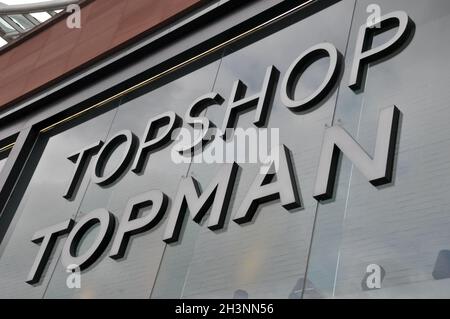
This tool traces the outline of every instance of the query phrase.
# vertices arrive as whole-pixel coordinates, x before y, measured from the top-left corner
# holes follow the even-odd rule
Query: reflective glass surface
[[[35,167],[28,162],[23,176],[31,172],[29,182],[23,178],[19,184],[24,191],[7,234],[0,246],[0,298],[247,298],[450,298],[450,237],[449,228],[450,153],[448,91],[450,68],[448,34],[450,30],[450,3],[446,0],[377,0],[382,15],[399,10],[405,11],[416,25],[413,36],[404,48],[380,62],[369,66],[363,90],[356,92],[349,88],[349,80],[359,28],[366,23],[370,0],[343,0],[307,17],[296,13],[245,40],[231,44],[208,60],[195,63],[117,100],[102,114],[77,124],[40,137],[33,150],[32,159],[38,159]],[[287,211],[277,199],[261,205],[251,223],[239,224],[233,220],[261,167],[261,156],[253,163],[238,161],[240,166],[223,229],[213,231],[207,228],[209,214],[198,224],[187,213],[177,243],[165,244],[163,236],[180,182],[188,176],[194,177],[204,191],[223,167],[223,163],[175,163],[171,155],[173,145],[163,147],[149,156],[142,173],[136,174],[128,167],[113,185],[100,186],[92,181],[93,164],[99,155],[90,160],[75,199],[68,201],[62,197],[73,174],[74,164],[67,159],[69,155],[95,142],[106,141],[119,132],[128,129],[142,141],[148,119],[171,110],[183,118],[193,100],[207,93],[216,92],[224,98],[223,104],[211,106],[202,112],[218,128],[222,128],[233,85],[238,79],[247,86],[246,97],[260,93],[267,67],[274,65],[281,73],[274,90],[268,118],[264,126],[280,135],[271,145],[283,144],[289,149],[302,208]],[[170,199],[164,220],[153,229],[132,237],[124,258],[116,260],[109,257],[112,241],[94,264],[81,273],[81,288],[69,290],[67,283],[68,273],[60,260],[65,237],[58,241],[40,282],[32,287],[25,282],[39,248],[31,239],[35,232],[71,218],[78,221],[95,209],[105,208],[115,216],[117,228],[129,199],[152,190],[162,190]],[[401,112],[400,129],[397,139],[393,182],[377,188],[344,156],[340,161],[333,199],[319,204],[312,196],[325,130],[332,125],[341,126],[372,156],[375,148],[378,118],[381,110],[395,104]],[[313,108],[305,112],[292,112],[281,101],[281,82],[292,62],[310,47],[324,42],[332,43],[342,55],[342,71],[334,88]],[[309,95],[319,86],[328,69],[330,58],[320,58],[309,66],[298,80],[293,95],[298,99]],[[254,125],[255,109],[238,114],[236,127],[261,131]],[[78,255],[90,248],[100,229],[95,225],[81,240]],[[115,150],[105,166],[106,174],[115,168],[124,149],[122,144]],[[395,34],[396,28],[374,36],[372,47],[382,45]],[[381,271],[380,287],[369,287],[373,266]],[[223,141],[215,139],[209,147]],[[145,208],[140,214],[149,214]]]
[[[450,3],[445,0],[423,1],[398,0],[394,1],[378,1],[383,15],[398,10],[404,10],[416,24],[414,36],[405,49],[392,58],[372,66],[368,69],[365,90],[357,95],[348,86],[350,67],[346,68],[337,104],[335,122],[347,129],[371,155],[374,150],[378,116],[381,109],[394,104],[402,111],[400,134],[398,139],[393,182],[389,185],[378,189],[369,184],[364,176],[344,158],[342,162],[335,201],[319,206],[309,266],[308,279],[323,297],[354,298],[449,298],[448,284],[450,267],[448,253],[450,239],[448,229],[450,221],[448,192],[450,179],[449,154],[450,145],[448,124],[449,114],[448,102],[450,97],[448,91],[450,64],[448,57],[450,44],[447,40],[450,27]],[[358,29],[365,23],[367,6],[373,1],[357,1],[346,61],[347,66],[351,65]],[[382,276],[381,289],[366,289],[367,267],[374,264],[380,266]],[[373,47],[385,43],[394,33],[388,32],[375,37]],[[306,291],[305,297],[316,298],[317,292],[312,289]]]

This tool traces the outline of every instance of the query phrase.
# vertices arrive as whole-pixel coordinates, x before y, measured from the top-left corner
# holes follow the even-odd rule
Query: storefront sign
[[[68,234],[60,259],[65,267],[76,265],[83,271],[96,261],[112,240],[112,246],[109,256],[115,260],[124,257],[131,236],[153,229],[167,214],[167,221],[163,239],[167,243],[173,243],[179,240],[182,226],[188,210],[194,222],[200,223],[210,211],[207,227],[212,230],[222,229],[226,220],[237,173],[240,168],[237,163],[228,163],[223,165],[211,182],[200,189],[198,182],[191,176],[182,179],[176,195],[172,200],[171,210],[167,212],[169,197],[159,190],[152,190],[130,199],[119,223],[106,208],[99,208],[84,216],[77,222],[70,220],[39,231],[32,236],[32,242],[41,243],[40,249],[27,279],[31,285],[39,282],[57,238],[64,234]],[[115,183],[131,168],[130,174],[140,174],[145,168],[146,158],[152,153],[169,146],[174,132],[183,122],[190,125],[201,124],[199,137],[179,151],[194,151],[203,144],[211,127],[210,121],[200,113],[210,106],[223,104],[225,100],[218,93],[208,93],[193,102],[183,118],[171,111],[159,115],[149,120],[144,135],[139,138],[128,130],[118,132],[106,142],[99,141],[82,149],[67,158],[74,163],[74,173],[63,196],[68,200],[73,199],[90,163],[93,165],[91,180],[102,187]],[[390,183],[393,175],[393,167],[400,113],[398,107],[390,106],[380,111],[375,150],[372,157],[340,126],[326,127],[316,178],[313,197],[319,201],[324,201],[333,197],[339,156],[342,152],[374,187]],[[302,53],[290,66],[280,82],[282,104],[292,110],[300,112],[310,111],[331,92],[336,85],[343,65],[343,57],[332,43],[320,43]],[[272,158],[263,172],[257,175],[233,217],[234,223],[243,224],[252,221],[260,204],[279,199],[282,206],[287,210],[301,207],[301,203],[289,149],[284,144],[276,149],[277,158]],[[381,28],[375,30],[365,24],[360,28],[349,83],[351,90],[361,90],[364,84],[364,73],[370,63],[382,60],[405,44],[411,33],[413,23],[405,12],[397,11],[381,17]],[[246,86],[239,80],[234,84],[220,131],[216,138],[227,138],[225,133],[235,129],[237,119],[243,110],[254,110],[254,125],[259,128],[264,127],[269,111],[279,72],[275,66],[268,66],[261,90],[258,94],[242,98]],[[300,100],[294,99],[294,92],[301,73],[315,61],[324,57],[330,58],[328,70],[320,86],[309,96]],[[90,248],[82,254],[77,255],[77,249],[85,233],[95,224],[99,224],[99,230]],[[391,39],[382,45],[367,49],[375,33],[383,32],[395,25],[398,30]],[[111,154],[120,150],[121,156],[117,166],[106,174],[105,169]],[[138,217],[138,212],[144,208],[150,208],[149,214]]]

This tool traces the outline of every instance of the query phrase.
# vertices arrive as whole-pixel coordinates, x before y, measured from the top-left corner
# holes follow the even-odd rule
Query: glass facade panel
[[[450,218],[448,213],[449,199],[448,194],[450,177],[449,162],[448,93],[450,63],[448,58],[450,43],[445,40],[450,29],[450,3],[444,0],[426,1],[378,1],[383,14],[399,10],[405,11],[415,23],[415,33],[410,43],[397,55],[383,62],[369,67],[364,91],[356,95],[348,86],[350,67],[346,69],[338,98],[335,120],[354,136],[365,150],[372,154],[375,147],[378,117],[381,109],[395,104],[402,113],[400,132],[398,139],[393,182],[386,187],[376,189],[345,157],[342,162],[335,202],[319,205],[309,267],[308,278],[324,297],[353,298],[434,298],[449,297],[449,236],[448,229]],[[346,61],[346,65],[351,65],[359,26],[364,24],[367,16],[366,9],[372,1],[357,1]],[[381,289],[367,289],[367,278],[373,270],[367,271],[367,267],[374,264],[380,266],[382,276]],[[376,36],[373,47],[383,44],[393,36],[393,31]],[[317,297],[316,293],[307,291],[304,297]]]
[[[1,173],[1,169],[2,171],[6,163],[7,159],[8,158],[4,158],[0,160],[0,171]]]
[[[41,298],[47,288],[55,268],[62,267],[58,260],[65,240],[58,240],[40,282],[34,286],[30,285],[25,282],[38,252],[39,246],[31,241],[33,234],[50,226],[58,224],[76,216],[82,197],[80,195],[71,202],[62,197],[73,174],[74,167],[73,163],[67,159],[68,156],[100,139],[104,139],[113,118],[115,110],[109,112],[49,138],[43,136],[35,147],[34,156],[40,153],[37,149],[44,149],[30,181],[19,204],[8,232],[0,247],[1,256],[0,265],[0,298]],[[88,185],[88,178],[81,182],[79,189],[79,194],[83,194],[86,190]]]
[[[231,218],[227,222],[224,231],[213,232],[205,227],[196,226],[198,232],[192,252],[188,257],[190,259],[181,298],[300,298],[306,266],[311,235],[317,204],[312,197],[312,190],[315,173],[316,160],[319,156],[325,126],[331,123],[335,104],[335,93],[318,108],[306,114],[299,114],[291,111],[282,104],[280,98],[281,78],[273,97],[273,103],[267,125],[272,141],[266,144],[275,146],[283,143],[290,151],[302,202],[302,208],[289,211],[277,200],[262,204],[251,223],[240,225],[232,220],[260,169],[262,163],[239,163],[238,155],[234,155],[241,168],[230,209]],[[222,106],[207,108],[207,116],[217,127],[221,128],[234,82],[239,79],[248,86],[246,97],[260,93],[267,67],[273,65],[284,75],[292,62],[306,50],[321,42],[332,42],[340,52],[344,52],[353,8],[353,1],[343,1],[314,15],[285,28],[278,32],[241,49],[230,47],[221,64],[214,90],[226,99]],[[328,58],[319,59],[302,77],[297,86],[296,97],[306,96],[318,87],[328,68]],[[189,172],[203,185],[207,186],[223,164],[193,164]],[[239,116],[236,127],[244,129],[254,129],[255,109]],[[270,132],[275,128],[279,133],[279,140]],[[264,151],[260,149],[259,160],[263,160]],[[244,147],[248,149],[252,146],[248,144]],[[171,252],[168,246],[166,254]]]
[[[8,208],[16,211],[6,236],[0,245],[0,298],[362,298],[449,297],[450,260],[449,205],[450,176],[449,97],[447,86],[450,81],[450,43],[447,39],[450,28],[450,3],[446,0],[377,0],[382,15],[401,10],[408,14],[415,26],[411,39],[394,54],[368,67],[363,90],[356,92],[348,87],[359,29],[367,20],[370,0],[343,0],[306,17],[296,13],[243,40],[232,43],[206,60],[194,63],[116,100],[101,115],[41,135],[35,145]],[[150,154],[141,173],[136,174],[128,167],[112,185],[100,186],[93,181],[92,174],[98,154],[91,159],[73,201],[62,198],[73,174],[74,164],[66,157],[100,140],[107,141],[120,131],[129,130],[142,142],[148,120],[171,110],[183,118],[190,105],[199,97],[214,92],[225,98],[222,104],[207,107],[202,113],[218,128],[222,128],[233,87],[239,78],[247,87],[245,98],[261,92],[267,68],[273,65],[279,72],[265,125],[269,132],[268,146],[285,145],[293,165],[293,175],[300,194],[301,208],[286,210],[279,199],[262,204],[250,222],[239,225],[233,220],[260,171],[265,154],[260,148],[255,162],[241,162],[236,153],[234,159],[240,165],[223,230],[208,229],[209,213],[197,224],[187,212],[177,243],[165,244],[163,238],[174,203],[180,184],[188,177],[194,177],[200,185],[199,190],[203,192],[225,166],[223,162],[174,163],[171,144]],[[380,110],[395,104],[401,112],[400,129],[397,140],[392,183],[375,188],[347,157],[340,158],[334,196],[331,200],[319,203],[313,198],[318,165],[326,129],[333,125],[343,127],[372,157],[375,147]],[[76,222],[98,208],[105,208],[114,215],[116,223],[114,236],[95,263],[81,273],[81,289],[69,289],[67,285],[68,271],[61,265],[61,253],[65,239],[58,240],[40,282],[31,287],[25,281],[40,247],[30,241],[35,232],[73,218]],[[332,43],[342,55],[342,72],[329,94],[308,111],[294,113],[283,104],[281,98],[282,81],[292,62],[309,48],[324,42]],[[160,190],[170,198],[164,220],[151,230],[131,237],[124,257],[116,261],[108,257],[128,200],[151,190]],[[298,99],[309,95],[319,87],[326,73],[331,59],[320,58],[309,66],[298,80],[292,95]],[[261,133],[254,124],[256,112],[254,108],[238,114],[235,127]],[[109,174],[120,162],[125,145],[120,145],[107,160],[103,174]],[[94,242],[99,232],[99,226],[94,226],[81,240],[78,254],[85,252]],[[395,28],[374,36],[372,48],[384,44],[397,32]],[[373,272],[380,270],[380,287],[371,287]],[[219,136],[206,147],[206,151],[223,142]],[[145,208],[139,216],[150,213]],[[191,129],[185,120],[182,127]],[[0,160],[0,171],[6,161]]]

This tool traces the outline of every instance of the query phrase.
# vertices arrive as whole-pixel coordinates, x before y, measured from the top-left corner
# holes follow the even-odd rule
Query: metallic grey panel
[[[446,0],[398,0],[394,1],[383,0],[375,2],[381,6],[382,15],[399,10],[405,11],[415,23],[416,29],[411,42],[398,54],[369,67],[364,91],[356,95],[348,86],[351,69],[347,68],[340,89],[335,122],[341,125],[367,150],[375,149],[378,115],[383,108],[395,104],[402,114],[392,185],[378,189],[369,184],[363,174],[344,158],[341,165],[335,202],[320,204],[315,231],[308,274],[309,288],[304,297],[373,298],[404,298],[408,297],[433,298],[448,298],[450,294],[448,259],[446,252],[450,246],[450,199],[449,195],[450,179],[450,138],[448,121],[450,117],[448,85],[450,81],[450,43],[447,38],[450,31],[450,2]],[[366,7],[374,1],[365,0],[357,2],[346,62],[347,66],[351,65],[359,28],[367,21]],[[371,263],[381,266],[385,273],[380,289],[369,290],[365,287],[366,269]],[[382,45],[395,34],[395,29],[376,36],[372,46]]]
[[[58,263],[44,298],[149,298],[166,246],[162,239],[167,219],[166,211],[165,220],[149,230],[131,238],[124,258],[117,260],[108,257],[112,246],[112,240],[105,251],[93,265],[81,273],[81,289],[68,289],[66,285],[67,271]],[[124,130],[130,130],[142,141],[146,132],[148,120],[168,111],[173,111],[180,116],[184,114],[190,103],[198,97],[210,91],[215,78],[220,61],[216,61],[158,88],[153,87],[142,89],[123,99],[108,135],[108,139]],[[171,147],[173,143],[149,155],[141,174],[133,172],[130,164],[121,176],[110,186],[101,186],[91,182],[81,204],[76,221],[97,208],[105,208],[115,216],[117,221],[121,220],[130,199],[153,190],[159,190],[172,199],[175,197],[179,181],[188,171],[189,164],[176,164],[171,159]],[[121,161],[127,146],[123,142],[112,154],[107,161],[104,169],[105,175],[114,170]],[[94,231],[83,239],[85,248],[89,249],[97,235]],[[151,206],[143,209],[142,214],[151,214]]]
[[[49,138],[35,171],[19,205],[5,239],[0,247],[0,298],[42,298],[55,266],[60,266],[58,259],[64,239],[57,242],[41,280],[37,285],[31,286],[25,282],[31,268],[39,250],[39,246],[31,241],[34,233],[48,227],[65,221],[75,216],[88,183],[88,178],[81,181],[80,191],[73,201],[68,201],[62,197],[73,174],[74,164],[67,159],[67,155],[100,139],[104,139],[114,115],[114,111],[105,114]]]
[[[7,160],[7,158],[3,158],[5,159],[0,160],[0,173],[1,171],[5,165]]]
[[[175,74],[124,98],[116,109],[52,136],[45,142],[42,137],[35,146],[34,157],[42,150],[41,158],[25,191],[9,230],[0,247],[0,298],[231,298],[242,294],[252,298],[298,298],[449,297],[450,205],[450,147],[449,120],[450,46],[450,3],[446,0],[379,0],[382,16],[401,10],[411,18],[411,39],[380,63],[371,63],[358,93],[349,86],[361,25],[366,24],[368,0],[343,0],[309,17],[283,28],[272,34],[245,46],[233,42],[221,60],[199,67],[190,65],[180,78]],[[185,119],[183,127],[190,129],[200,117],[204,127],[262,128],[279,129],[279,139],[275,143],[285,146],[282,176],[274,180],[259,176],[262,163],[243,163],[234,158],[241,168],[224,170],[224,163],[176,164],[172,157],[172,145],[167,138],[154,135],[169,133],[179,120],[175,114]],[[98,208],[109,222],[103,234],[113,239],[103,242],[101,229],[89,221],[85,236],[75,236],[77,256],[94,251],[81,273],[81,289],[71,289],[65,284],[69,274],[61,263],[61,252],[65,242],[70,255],[76,254],[64,237],[57,241],[40,281],[33,287],[25,282],[40,248],[32,239],[35,233],[73,218],[77,223]],[[71,186],[68,200],[64,197],[74,173],[76,159],[68,156],[87,146],[112,139],[119,143],[106,147],[105,156],[94,155],[85,171],[77,170],[81,177],[78,192]],[[294,61],[319,43],[329,43],[336,47],[336,54],[320,56],[297,78],[282,80]],[[329,151],[322,162],[323,166],[337,168],[336,184],[326,181],[315,191],[322,148],[333,151],[336,143],[353,162],[344,157],[338,162]],[[289,100],[306,101],[322,86],[330,90],[326,96],[319,94],[315,102],[302,109],[289,108],[281,101],[287,88]],[[380,269],[383,273],[381,289],[372,290],[366,283],[368,269]],[[378,47],[393,38],[396,28],[375,35],[372,47]],[[98,161],[98,176],[113,176],[107,183],[95,183],[91,174]],[[170,220],[180,236],[172,236],[165,244],[163,235]],[[182,201],[174,202],[177,192],[187,195],[191,212]],[[342,74],[333,71],[340,58],[337,52],[343,53]],[[144,151],[142,142],[152,138],[157,142]],[[141,62],[109,79],[115,79],[141,65]],[[313,195],[325,195],[328,200],[318,204]],[[206,147],[231,141],[217,138]],[[284,178],[292,189],[277,187]],[[140,149],[144,156],[137,161],[135,152]],[[127,138],[113,138],[125,130]],[[162,114],[171,114],[165,121],[157,117]],[[226,200],[213,202],[214,195]],[[150,118],[155,120],[154,127],[148,125]],[[181,215],[168,218],[171,211]],[[379,180],[390,183],[381,187]]]
[[[287,211],[277,200],[264,204],[255,216],[254,223],[239,225],[232,220],[260,168],[260,164],[238,163],[242,168],[238,178],[224,230],[213,232],[206,227],[206,223],[201,226],[190,221],[186,224],[181,243],[167,247],[152,297],[215,298],[232,298],[236,290],[245,290],[250,298],[299,298],[298,284],[304,277],[311,234],[317,204],[312,196],[317,164],[325,126],[331,124],[334,110],[336,93],[331,96],[312,112],[305,114],[293,113],[281,103],[278,83],[267,127],[280,129],[280,144],[285,144],[292,152],[292,159],[300,188],[304,210]],[[246,98],[260,92],[268,65],[274,65],[283,75],[295,59],[312,46],[324,41],[333,43],[339,51],[345,52],[354,1],[341,2],[259,41],[224,57],[222,61],[214,91],[225,97],[229,97],[235,81],[239,79],[248,86]],[[310,67],[299,81],[296,97],[305,96],[315,91],[320,85],[328,70],[329,62],[322,58]],[[211,182],[223,164],[193,164],[190,172],[204,188]],[[207,117],[219,128],[225,116],[227,101],[221,106],[214,106],[207,109]],[[258,128],[254,125],[256,108],[239,115],[237,127],[248,128]]]

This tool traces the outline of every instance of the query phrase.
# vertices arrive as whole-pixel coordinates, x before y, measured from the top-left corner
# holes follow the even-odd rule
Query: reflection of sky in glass
[[[357,30],[366,19],[365,8],[371,1],[358,1],[346,62],[347,68],[341,85],[335,117],[358,141],[368,152],[373,152],[379,109],[394,104],[398,106],[403,114],[394,184],[384,189],[373,188],[356,169],[343,160],[335,202],[320,206],[311,254],[308,278],[329,297],[397,298],[418,297],[448,297],[448,280],[435,281],[431,276],[439,251],[449,248],[448,226],[450,222],[448,216],[449,158],[448,121],[448,89],[450,64],[448,59],[449,43],[443,39],[448,39],[450,4],[447,0],[423,1],[400,0],[379,2],[383,13],[399,10],[405,10],[416,24],[416,34],[407,48],[398,55],[369,68],[365,91],[357,95],[347,87]],[[387,272],[381,290],[363,293],[361,286],[366,266],[372,263],[380,264]],[[393,33],[389,32],[378,37],[374,42],[375,46],[385,42]]]
[[[2,37],[0,37],[0,48],[8,43],[8,41],[15,40],[19,38],[24,30],[30,32],[35,26],[48,20],[53,16],[46,12],[22,12],[22,14],[13,14],[3,17],[9,22],[7,22],[2,19],[0,21],[0,27],[2,30]],[[52,0],[4,0],[0,2],[2,6],[15,5],[22,5],[39,3],[51,1]],[[63,10],[54,10],[52,14],[61,12]]]
[[[243,290],[252,298],[286,298],[299,289],[298,282],[303,282],[308,250],[316,204],[312,196],[312,187],[325,124],[330,124],[334,107],[335,95],[327,98],[315,109],[305,114],[295,114],[281,104],[279,92],[281,78],[275,93],[267,128],[280,128],[280,143],[284,144],[292,151],[295,173],[298,178],[304,209],[292,212],[287,211],[276,201],[263,205],[252,223],[240,226],[231,221],[224,232],[218,234],[203,230],[199,234],[192,257],[182,295],[187,298],[223,298],[231,296],[237,290]],[[225,56],[222,61],[214,89],[227,100],[222,107],[207,108],[207,117],[220,128],[230,95],[233,82],[240,78],[248,87],[246,96],[260,92],[264,75],[268,66],[273,65],[279,69],[282,77],[292,62],[303,52],[312,46],[322,42],[332,42],[341,52],[345,52],[346,36],[349,23],[342,26],[342,21],[350,21],[352,2],[342,2],[316,15],[294,24],[276,33]],[[320,84],[328,67],[328,59],[324,58],[314,63],[302,76],[297,86],[296,97],[305,96],[316,89]],[[235,197],[231,203],[231,214],[235,213],[247,192],[259,167],[251,164],[242,164],[242,170]],[[207,183],[219,166],[205,167],[201,165],[192,165],[191,171],[201,183]],[[252,124],[255,113],[253,110],[239,116],[237,126],[245,129],[256,127]],[[343,28],[332,28],[333,24],[339,23]]]

